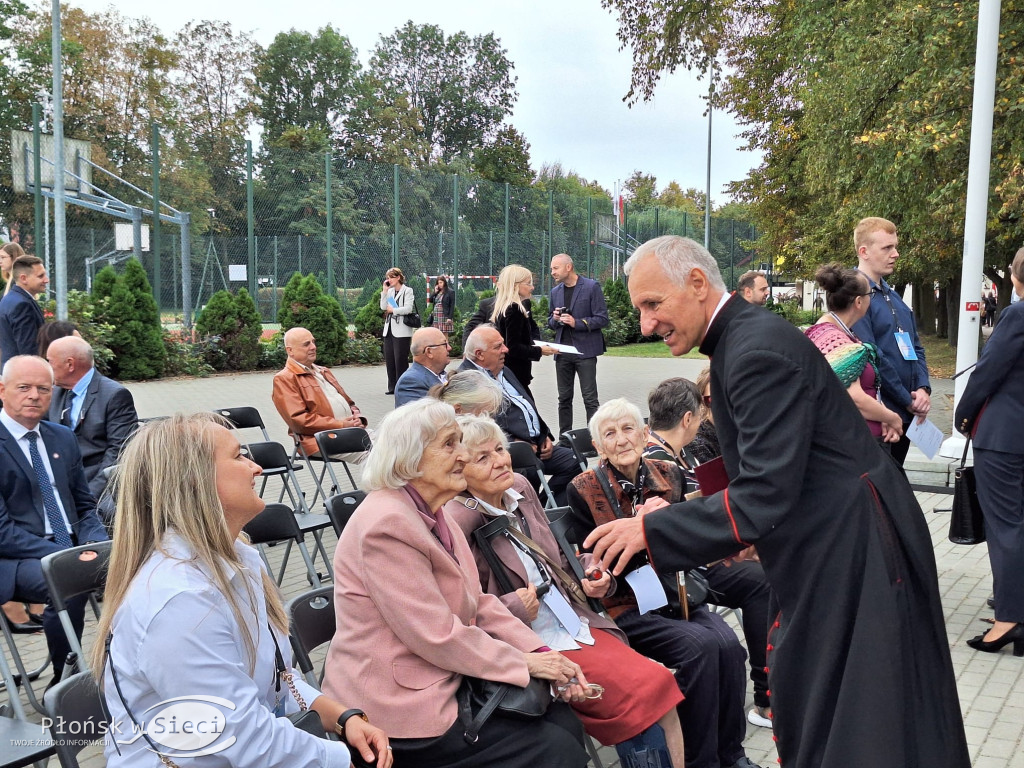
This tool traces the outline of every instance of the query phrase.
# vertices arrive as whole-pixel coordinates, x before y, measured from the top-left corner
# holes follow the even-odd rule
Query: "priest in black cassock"
[[[923,515],[907,482],[891,458],[880,449],[845,389],[815,345],[785,319],[726,293],[716,262],[703,247],[689,239],[666,235],[641,245],[625,265],[632,303],[640,311],[643,334],[660,334],[676,356],[697,346],[711,358],[711,405],[730,483],[726,491],[598,527],[585,542],[604,563],[620,567],[645,546],[656,569],[682,571],[735,555],[754,544],[782,609],[769,631],[768,666],[774,728],[782,768],[959,768],[970,764],[940,601],[932,542]]]

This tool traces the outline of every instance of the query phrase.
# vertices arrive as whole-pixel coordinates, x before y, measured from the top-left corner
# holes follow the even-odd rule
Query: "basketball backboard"
[[[33,135],[31,131],[11,130],[12,175],[14,191],[18,193],[33,193],[35,188],[33,145]],[[87,192],[91,186],[92,168],[88,162],[79,162],[82,159],[91,161],[91,144],[87,141],[73,139],[65,137],[64,146],[65,188],[68,193],[75,194],[82,192],[81,187],[85,185]],[[40,186],[45,189],[53,189],[55,177],[53,161],[55,154],[53,134],[40,134]],[[83,185],[75,175],[85,180]]]

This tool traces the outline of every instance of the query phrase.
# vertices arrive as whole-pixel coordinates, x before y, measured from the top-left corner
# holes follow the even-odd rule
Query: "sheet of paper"
[[[541,600],[550,608],[566,631],[574,638],[578,635],[582,626],[582,622],[565,597],[553,586],[545,594]]]
[[[641,614],[666,606],[668,602],[664,588],[657,574],[649,563],[624,575],[637,600],[638,609]]]
[[[398,305],[394,297],[390,295],[387,299],[388,305],[393,309],[397,309]]]
[[[580,354],[579,350],[574,346],[570,345],[565,345],[552,342],[548,342],[540,340],[534,340],[533,345],[540,347],[547,346],[556,350],[556,352],[568,354]]]
[[[918,424],[915,417],[906,431],[907,438],[916,445],[930,460],[934,457],[940,448],[944,438],[944,433],[927,418],[923,424]]]

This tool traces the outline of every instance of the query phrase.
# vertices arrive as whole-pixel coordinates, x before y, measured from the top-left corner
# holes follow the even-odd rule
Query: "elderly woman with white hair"
[[[618,579],[602,598],[607,612],[625,634],[634,649],[674,670],[677,683],[685,698],[677,708],[686,744],[687,768],[748,768],[753,765],[744,754],[745,652],[736,635],[721,617],[702,606],[690,607],[683,605],[676,575],[660,575],[662,593],[640,592],[645,604],[643,613],[632,584],[641,583],[644,576],[655,577],[645,552],[634,557],[625,570],[625,577]],[[581,542],[596,526],[623,517],[634,517],[681,500],[687,487],[687,478],[676,463],[643,458],[649,434],[638,407],[621,397],[602,404],[588,424],[600,459],[599,465],[575,477],[567,491],[576,535]],[[661,607],[646,607],[660,601]]]
[[[564,701],[585,699],[586,678],[576,663],[549,647],[494,597],[481,591],[472,552],[459,526],[447,522],[441,508],[466,489],[464,470],[467,457],[453,408],[430,397],[397,408],[383,420],[364,471],[364,481],[371,490],[344,530],[335,553],[335,600],[339,623],[327,657],[324,691],[357,693],[371,721],[388,730],[396,766],[414,768],[468,768],[478,766],[582,768],[587,762],[581,725],[567,705],[555,700],[543,715],[528,721],[515,719],[498,710],[488,717],[474,739],[468,732],[461,693],[466,677],[525,687],[533,677],[554,682]]]
[[[607,591],[611,575],[594,568],[585,555],[583,565],[589,577],[580,582],[573,574],[565,554],[560,551],[539,498],[527,479],[513,473],[507,438],[491,418],[467,415],[458,418],[469,459],[463,469],[468,489],[444,506],[445,515],[463,530],[474,551],[482,589],[497,596],[510,611],[538,633],[547,646],[560,651],[579,664],[590,681],[602,685],[604,692],[572,705],[590,735],[607,745],[616,745],[625,766],[635,764],[635,750],[649,750],[654,743],[665,748],[673,766],[684,768],[683,739],[675,707],[683,698],[669,670],[630,649],[623,634],[613,622],[595,612],[581,599],[584,594],[596,597]],[[473,535],[497,527],[493,536]],[[645,734],[655,724],[659,729]]]
[[[493,416],[502,409],[504,402],[504,395],[500,385],[492,378],[477,370],[462,370],[449,375],[447,382],[433,386],[428,394],[438,400],[451,405],[457,414],[467,414]]]

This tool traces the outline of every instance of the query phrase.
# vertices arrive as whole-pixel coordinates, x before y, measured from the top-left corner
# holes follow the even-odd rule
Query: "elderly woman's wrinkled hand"
[[[611,576],[607,570],[600,570],[594,567],[588,574],[588,578],[585,578],[581,583],[583,590],[587,597],[598,599],[603,598],[607,593],[611,584]],[[590,573],[596,572],[601,575],[596,579],[589,578]]]
[[[579,665],[569,659],[557,651],[544,651],[524,654],[531,676],[553,681],[552,692],[564,701],[568,702],[572,701],[579,702],[586,700],[588,691],[588,683]]]
[[[516,594],[522,602],[526,611],[527,617],[530,623],[536,620],[539,608],[539,601],[535,585],[531,582],[526,588],[520,588],[516,590]]]
[[[671,505],[669,502],[663,498],[658,496],[653,496],[647,500],[648,501],[636,507],[637,515],[641,517],[646,514]]]

